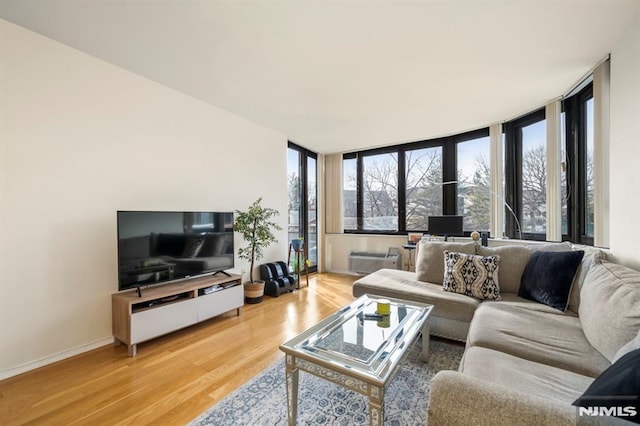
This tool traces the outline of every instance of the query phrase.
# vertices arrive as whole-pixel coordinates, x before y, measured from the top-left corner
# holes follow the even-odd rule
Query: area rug
[[[427,425],[427,407],[430,380],[439,370],[457,370],[463,351],[462,346],[431,339],[430,345],[430,358],[428,363],[423,363],[420,358],[421,344],[420,339],[411,347],[399,366],[396,374],[387,388],[384,400],[385,417],[384,425]],[[226,397],[190,423],[190,426],[219,425],[287,425],[287,399],[286,395],[284,357]],[[312,375],[301,371],[299,377],[298,425],[369,425],[368,402],[364,396]]]

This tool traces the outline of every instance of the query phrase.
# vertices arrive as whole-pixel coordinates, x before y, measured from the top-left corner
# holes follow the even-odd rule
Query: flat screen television
[[[444,236],[446,241],[449,236],[463,236],[463,216],[453,215],[446,215],[442,216],[428,216],[428,230],[431,235]]]
[[[225,271],[234,267],[234,237],[233,226],[234,218],[232,212],[184,212],[152,211],[117,211],[117,222],[118,244],[117,252],[118,264],[118,291],[161,284]]]

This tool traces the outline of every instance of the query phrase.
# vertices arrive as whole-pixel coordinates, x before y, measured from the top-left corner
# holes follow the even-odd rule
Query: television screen
[[[120,291],[136,287],[153,285],[223,271],[234,267],[234,241],[233,224],[234,218],[232,212],[167,212],[145,211],[117,211],[118,250],[118,287]]]
[[[451,215],[447,215],[443,216],[428,216],[428,230],[431,235],[442,236],[463,236],[463,216]]]

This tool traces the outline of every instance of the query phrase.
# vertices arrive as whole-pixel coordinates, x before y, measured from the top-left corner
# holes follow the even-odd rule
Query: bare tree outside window
[[[546,149],[546,122],[543,120],[522,128],[522,214],[521,223],[523,232],[538,233],[546,233],[546,217],[547,207],[546,198],[547,176]]]
[[[405,155],[406,173],[406,225],[408,231],[428,230],[428,216],[441,215],[443,210],[442,181],[442,147],[436,147],[406,151]]]
[[[288,148],[287,155],[287,170],[288,192],[288,231],[289,239],[297,237],[300,233],[299,213],[301,205],[301,188],[299,170],[299,153],[295,150]]]
[[[458,169],[457,174],[458,178],[457,199],[457,214],[463,216],[463,230],[468,231],[488,231],[490,227],[490,197],[491,193],[490,178],[490,168],[488,159],[490,148],[490,141],[489,136],[477,139],[458,143],[457,148]]]
[[[567,235],[569,231],[568,222],[568,206],[569,190],[567,178],[567,151],[566,147],[567,143],[566,138],[566,112],[561,112],[561,150],[562,168],[560,176],[561,196],[561,231],[563,235]]]
[[[343,159],[343,226],[345,230],[357,230],[357,160],[354,158]]]
[[[585,232],[587,236],[592,237],[594,236],[594,167],[593,163],[594,147],[594,99],[590,98],[586,103],[586,153],[587,157],[586,162],[586,186],[585,227],[586,227]]]
[[[368,156],[363,157],[363,228],[369,230],[398,230],[398,153],[388,153]]]

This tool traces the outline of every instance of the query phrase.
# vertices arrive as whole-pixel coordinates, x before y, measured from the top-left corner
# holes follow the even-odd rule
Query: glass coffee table
[[[391,303],[390,315],[376,316],[378,296],[364,295],[352,303],[280,346],[281,350],[286,353],[286,378],[288,405],[288,425],[296,425],[298,390],[298,378],[300,370],[310,373],[362,394],[369,399],[370,425],[381,425],[384,419],[383,402],[385,388],[390,381],[402,357],[415,340],[417,335],[422,331],[422,360],[427,362],[429,354],[429,329],[428,322],[433,306],[426,304],[397,299],[385,298]]]

